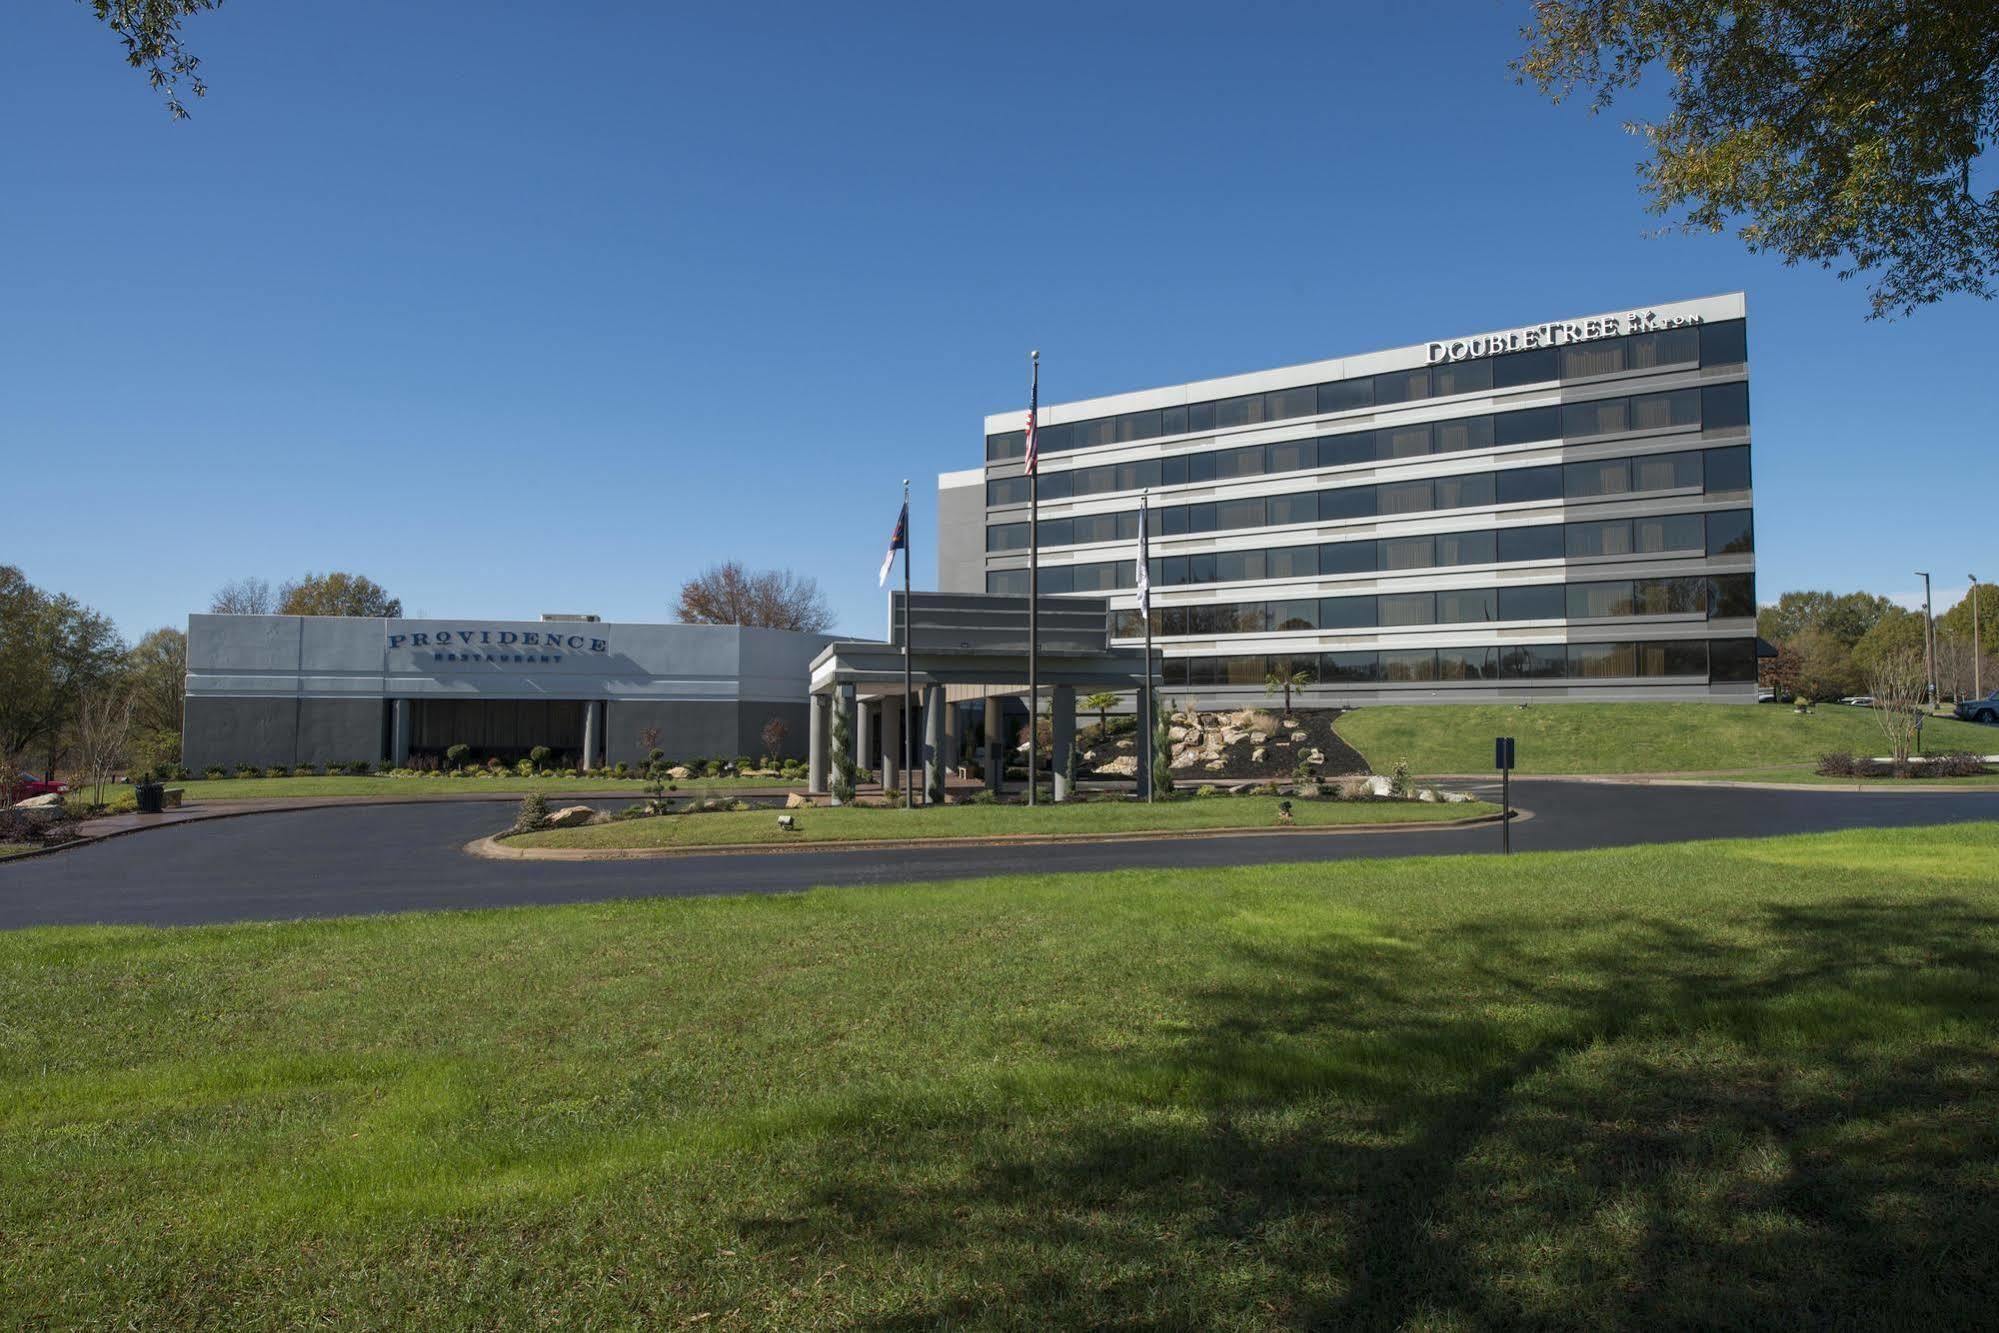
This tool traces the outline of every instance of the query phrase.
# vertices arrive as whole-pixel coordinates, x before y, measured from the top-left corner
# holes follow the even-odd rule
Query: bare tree
[[[80,701],[74,726],[76,738],[75,751],[81,780],[95,787],[93,804],[103,804],[103,787],[112,777],[127,748],[132,723],[132,700],[128,693],[102,688],[87,692]]]
[[[1927,691],[1924,661],[1920,651],[1904,648],[1884,654],[1870,676],[1870,688],[1874,701],[1874,711],[1886,738],[1897,775],[1905,775],[1909,766],[1909,757],[1917,736]]]
[[[214,614],[265,615],[272,614],[276,608],[276,600],[269,581],[252,576],[229,582],[218,589],[212,598],[209,610]]]
[[[774,760],[780,751],[789,732],[788,726],[781,717],[772,716],[761,729],[761,739],[768,757]]]
[[[814,579],[785,570],[748,571],[738,561],[729,561],[703,571],[683,584],[675,612],[681,623],[739,625],[819,633],[831,628],[833,616]]]

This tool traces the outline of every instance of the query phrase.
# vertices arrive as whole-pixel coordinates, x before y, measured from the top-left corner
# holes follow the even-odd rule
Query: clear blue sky
[[[1995,577],[1993,306],[1963,300],[1894,324],[1866,323],[1862,287],[1746,254],[1734,239],[1652,235],[1619,119],[1552,107],[1508,77],[1525,3],[1350,6],[665,6],[650,4],[231,3],[189,25],[213,92],[175,124],[81,4],[38,0],[10,7],[0,162],[0,559],[111,614],[128,635],[182,620],[227,579],[342,567],[375,577],[417,614],[528,618],[563,609],[633,620],[666,619],[682,576],[726,556],[814,574],[850,633],[881,631],[875,574],[903,476],[915,478],[919,583],[934,577],[934,474],[979,464],[981,416],[1020,404],[1027,348],[1043,349],[1045,398],[1062,400],[1339,355],[1561,316],[1746,288],[1750,299],[1762,599],[1801,585],[1910,594],[1918,566],[1938,572],[1940,610],[1976,571]]]

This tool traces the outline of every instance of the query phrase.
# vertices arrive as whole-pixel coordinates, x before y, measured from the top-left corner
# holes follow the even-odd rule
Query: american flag
[[[1029,407],[1026,420],[1025,437],[1025,462],[1024,475],[1035,475],[1037,461],[1037,437],[1036,424],[1038,401],[1038,373],[1031,390]]]
[[[899,515],[888,548],[881,566],[877,586],[885,586],[887,578],[893,566],[896,552],[907,549],[908,539],[907,525],[908,521],[908,504],[905,500]]]
[[[1149,617],[1150,601],[1148,498],[1142,494],[1138,514],[1138,547],[1135,584],[1137,592],[1137,604],[1141,617]]]

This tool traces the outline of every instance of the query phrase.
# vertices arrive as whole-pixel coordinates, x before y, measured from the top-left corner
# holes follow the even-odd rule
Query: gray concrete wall
[[[292,766],[295,762],[300,704],[296,698],[217,698],[195,697],[187,699],[183,740],[183,765],[197,775],[207,766],[235,767],[244,763],[266,768],[275,765]]]
[[[306,698],[298,701],[297,747],[292,763],[314,765],[366,761],[380,765],[388,758],[384,752],[384,723],[386,704],[384,700],[345,698],[340,699]]]
[[[936,538],[938,591],[985,593],[985,470],[981,468],[967,471],[943,474],[939,476]]]

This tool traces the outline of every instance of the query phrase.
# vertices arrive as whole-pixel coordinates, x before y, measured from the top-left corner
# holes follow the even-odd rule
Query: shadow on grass
[[[1524,1323],[1580,1326],[1981,1324],[1999,1296],[1990,1256],[1999,1238],[1999,969],[1992,942],[1999,918],[1954,899],[1910,905],[1859,899],[1819,907],[1772,906],[1705,931],[1637,916],[1522,926],[1493,920],[1416,935],[1395,948],[1345,941],[1255,952],[1256,985],[1208,992],[1168,1054],[1100,1062],[1052,1112],[989,1103],[946,1110],[922,1125],[846,1141],[818,1165],[789,1215],[738,1218],[747,1239],[785,1251],[861,1247],[905,1278],[878,1325],[1113,1323],[1145,1327],[1328,1326],[1452,1328]]]

